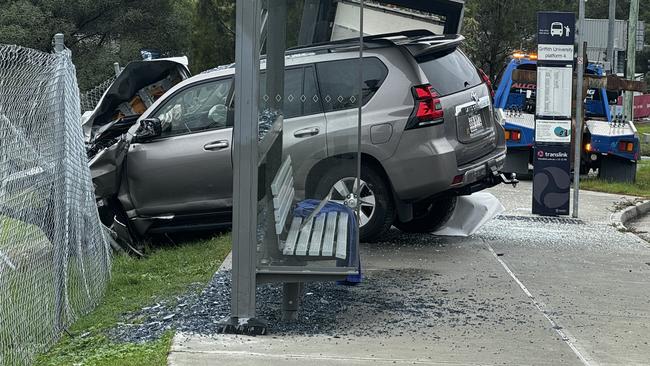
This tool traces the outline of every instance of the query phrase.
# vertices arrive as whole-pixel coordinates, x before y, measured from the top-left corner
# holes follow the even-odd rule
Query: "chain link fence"
[[[80,101],[81,109],[82,113],[94,110],[102,96],[114,81],[117,77],[113,76],[89,90],[85,92],[80,94]]]
[[[98,217],[80,122],[80,100],[75,71],[70,52],[65,50],[49,54],[16,46],[0,45],[0,365],[16,365],[29,364],[37,353],[44,351],[54,343],[63,330],[81,315],[91,310],[101,297],[110,275],[110,250]]]

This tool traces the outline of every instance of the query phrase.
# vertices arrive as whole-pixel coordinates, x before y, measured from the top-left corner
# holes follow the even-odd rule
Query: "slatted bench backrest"
[[[309,222],[303,224],[303,217],[293,217],[287,235],[282,251],[284,255],[291,256],[316,257],[335,257],[339,259],[346,259],[348,252],[348,231],[349,215],[345,212],[329,212],[318,215]],[[292,165],[290,157],[286,158],[271,184],[275,224],[275,232],[279,237],[284,232],[288,218],[291,214],[295,194]]]
[[[291,163],[291,158],[287,157],[281,166],[271,184],[271,189],[273,197],[273,201],[275,224],[275,230],[277,235],[281,235],[284,229],[293,204],[295,193],[293,175],[293,171]]]

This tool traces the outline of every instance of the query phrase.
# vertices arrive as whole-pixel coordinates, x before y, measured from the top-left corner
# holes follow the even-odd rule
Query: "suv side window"
[[[358,59],[349,59],[345,60],[330,61],[317,64],[318,80],[320,87],[324,110],[328,112],[348,109],[357,107],[358,97],[359,64]],[[363,59],[363,106],[375,95],[385,80],[388,74],[388,68],[378,59],[373,57]]]
[[[228,78],[194,85],[180,91],[169,99],[164,105],[155,112],[152,116],[160,119],[163,126],[162,137],[178,135],[213,129],[228,127],[228,102],[231,94],[232,84],[232,79]]]
[[[299,67],[285,70],[283,114],[285,119],[318,113],[322,113],[322,107],[320,103],[314,71],[312,67]],[[274,96],[268,96],[264,95],[266,91],[266,73],[262,72],[260,76],[260,91],[261,89],[260,103],[263,108],[267,107]]]

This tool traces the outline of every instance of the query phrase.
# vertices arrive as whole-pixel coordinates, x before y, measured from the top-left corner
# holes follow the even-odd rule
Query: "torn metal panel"
[[[434,233],[435,235],[446,236],[453,236],[466,237],[474,234],[489,221],[506,210],[498,199],[490,193],[484,192],[480,192],[467,196],[463,196],[458,198],[456,207],[452,215],[446,224],[439,230]]]
[[[85,138],[89,142],[95,139],[100,128],[122,118],[141,114],[158,98],[173,86],[189,77],[190,73],[187,67],[187,57],[160,59],[145,61],[135,61],[128,64],[103,95],[92,114],[86,117],[83,124]]]

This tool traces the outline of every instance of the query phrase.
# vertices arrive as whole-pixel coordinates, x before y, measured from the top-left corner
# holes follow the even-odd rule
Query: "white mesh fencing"
[[[75,70],[69,50],[50,54],[15,46],[0,45],[0,365],[29,364],[36,354],[47,349],[71,322],[94,307],[102,295],[110,274],[110,252],[97,212],[80,122],[80,102]]]
[[[88,111],[92,111],[97,105],[102,96],[115,80],[116,79],[115,75],[89,90],[85,92],[80,95],[80,99],[81,109],[82,113]]]

